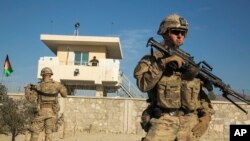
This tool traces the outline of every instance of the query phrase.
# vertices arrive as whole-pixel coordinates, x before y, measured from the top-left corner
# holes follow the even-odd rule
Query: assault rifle
[[[222,96],[232,103],[246,114],[248,113],[246,110],[241,107],[231,99],[230,99],[229,95],[241,101],[246,103],[246,104],[250,105],[250,100],[247,99],[242,96],[238,93],[231,89],[229,85],[225,84],[221,79],[212,73],[212,69],[213,69],[206,61],[202,61],[198,63],[195,62],[193,57],[188,53],[178,48],[179,49],[165,49],[163,45],[159,43],[151,37],[148,41],[146,46],[148,47],[149,46],[153,47],[162,52],[167,56],[177,55],[178,56],[182,58],[185,62],[181,69],[185,70],[184,71],[191,67],[193,67],[198,70],[196,75],[204,81],[206,85],[205,85],[209,92],[213,90],[213,86],[216,87],[220,88],[220,89],[222,92]],[[171,63],[170,67],[174,69],[177,69],[178,67],[176,63]]]

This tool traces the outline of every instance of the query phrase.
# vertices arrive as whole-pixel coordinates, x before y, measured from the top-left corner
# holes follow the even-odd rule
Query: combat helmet
[[[53,73],[51,69],[52,68],[46,67],[44,67],[41,71],[40,75],[43,76],[45,74],[49,74],[53,75]]]
[[[172,15],[165,17],[162,21],[159,27],[157,34],[162,35],[166,33],[166,32],[172,30],[170,29],[175,29],[182,30],[186,31],[187,34],[188,28],[188,24],[186,20],[182,17],[176,14],[172,14]]]

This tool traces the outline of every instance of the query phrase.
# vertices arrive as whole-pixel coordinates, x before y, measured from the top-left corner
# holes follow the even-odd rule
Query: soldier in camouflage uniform
[[[57,117],[60,107],[58,101],[58,96],[59,92],[62,97],[66,97],[67,95],[67,89],[62,84],[51,79],[51,77],[53,73],[51,69],[47,67],[46,67],[41,70],[41,73],[42,79],[37,85],[33,85],[29,84],[29,85],[25,87],[25,96],[27,100],[36,105],[36,108],[35,117],[31,124],[31,128],[30,129],[31,133],[31,137],[30,141],[38,141],[39,133],[44,130],[45,130],[45,141],[52,141],[52,133],[55,128],[56,121]]]
[[[203,83],[200,79],[196,77],[197,71],[194,67],[184,72],[181,68],[185,63],[183,59],[177,56],[167,56],[163,53],[159,51],[155,51],[149,55],[145,55],[139,62],[134,71],[134,76],[137,81],[137,85],[140,90],[148,93],[150,103],[147,109],[143,112],[141,125],[147,133],[146,137],[141,140],[146,141],[194,141],[199,139],[205,132],[208,127],[211,117],[214,112],[212,108],[211,103],[207,96],[203,90]],[[158,34],[162,36],[164,40],[162,43],[166,49],[171,48],[173,49],[178,48],[183,44],[188,30],[188,24],[186,20],[178,15],[174,14],[165,18],[161,23],[158,32]],[[177,63],[178,69],[172,69],[169,64],[173,63]]]

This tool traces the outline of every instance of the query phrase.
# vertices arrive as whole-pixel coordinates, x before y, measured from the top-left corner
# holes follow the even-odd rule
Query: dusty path
[[[140,141],[143,135],[136,135],[118,134],[84,134],[82,135],[78,135],[71,137],[67,137],[63,139],[54,139],[54,141]],[[11,141],[11,136],[0,135],[0,141]],[[25,136],[24,135],[20,135],[16,137],[16,141],[27,141],[29,140],[25,140]],[[43,141],[41,138],[40,141]]]

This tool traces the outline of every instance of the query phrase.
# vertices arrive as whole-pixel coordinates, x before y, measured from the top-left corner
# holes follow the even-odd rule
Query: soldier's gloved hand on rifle
[[[199,69],[195,67],[190,65],[190,66],[185,69],[182,76],[183,79],[190,80],[196,77],[199,73]]]
[[[165,67],[171,63],[175,63],[176,66],[177,65],[175,69],[178,69],[182,67],[183,64],[184,66],[185,62],[181,57],[180,57],[176,55],[171,56],[166,58],[161,59],[161,61],[164,66]],[[174,64],[170,64],[173,66]]]
[[[204,116],[199,118],[199,123],[192,129],[193,135],[197,137],[201,137],[205,132],[207,129],[209,125],[209,123],[211,120],[211,116],[209,115],[204,115]]]

